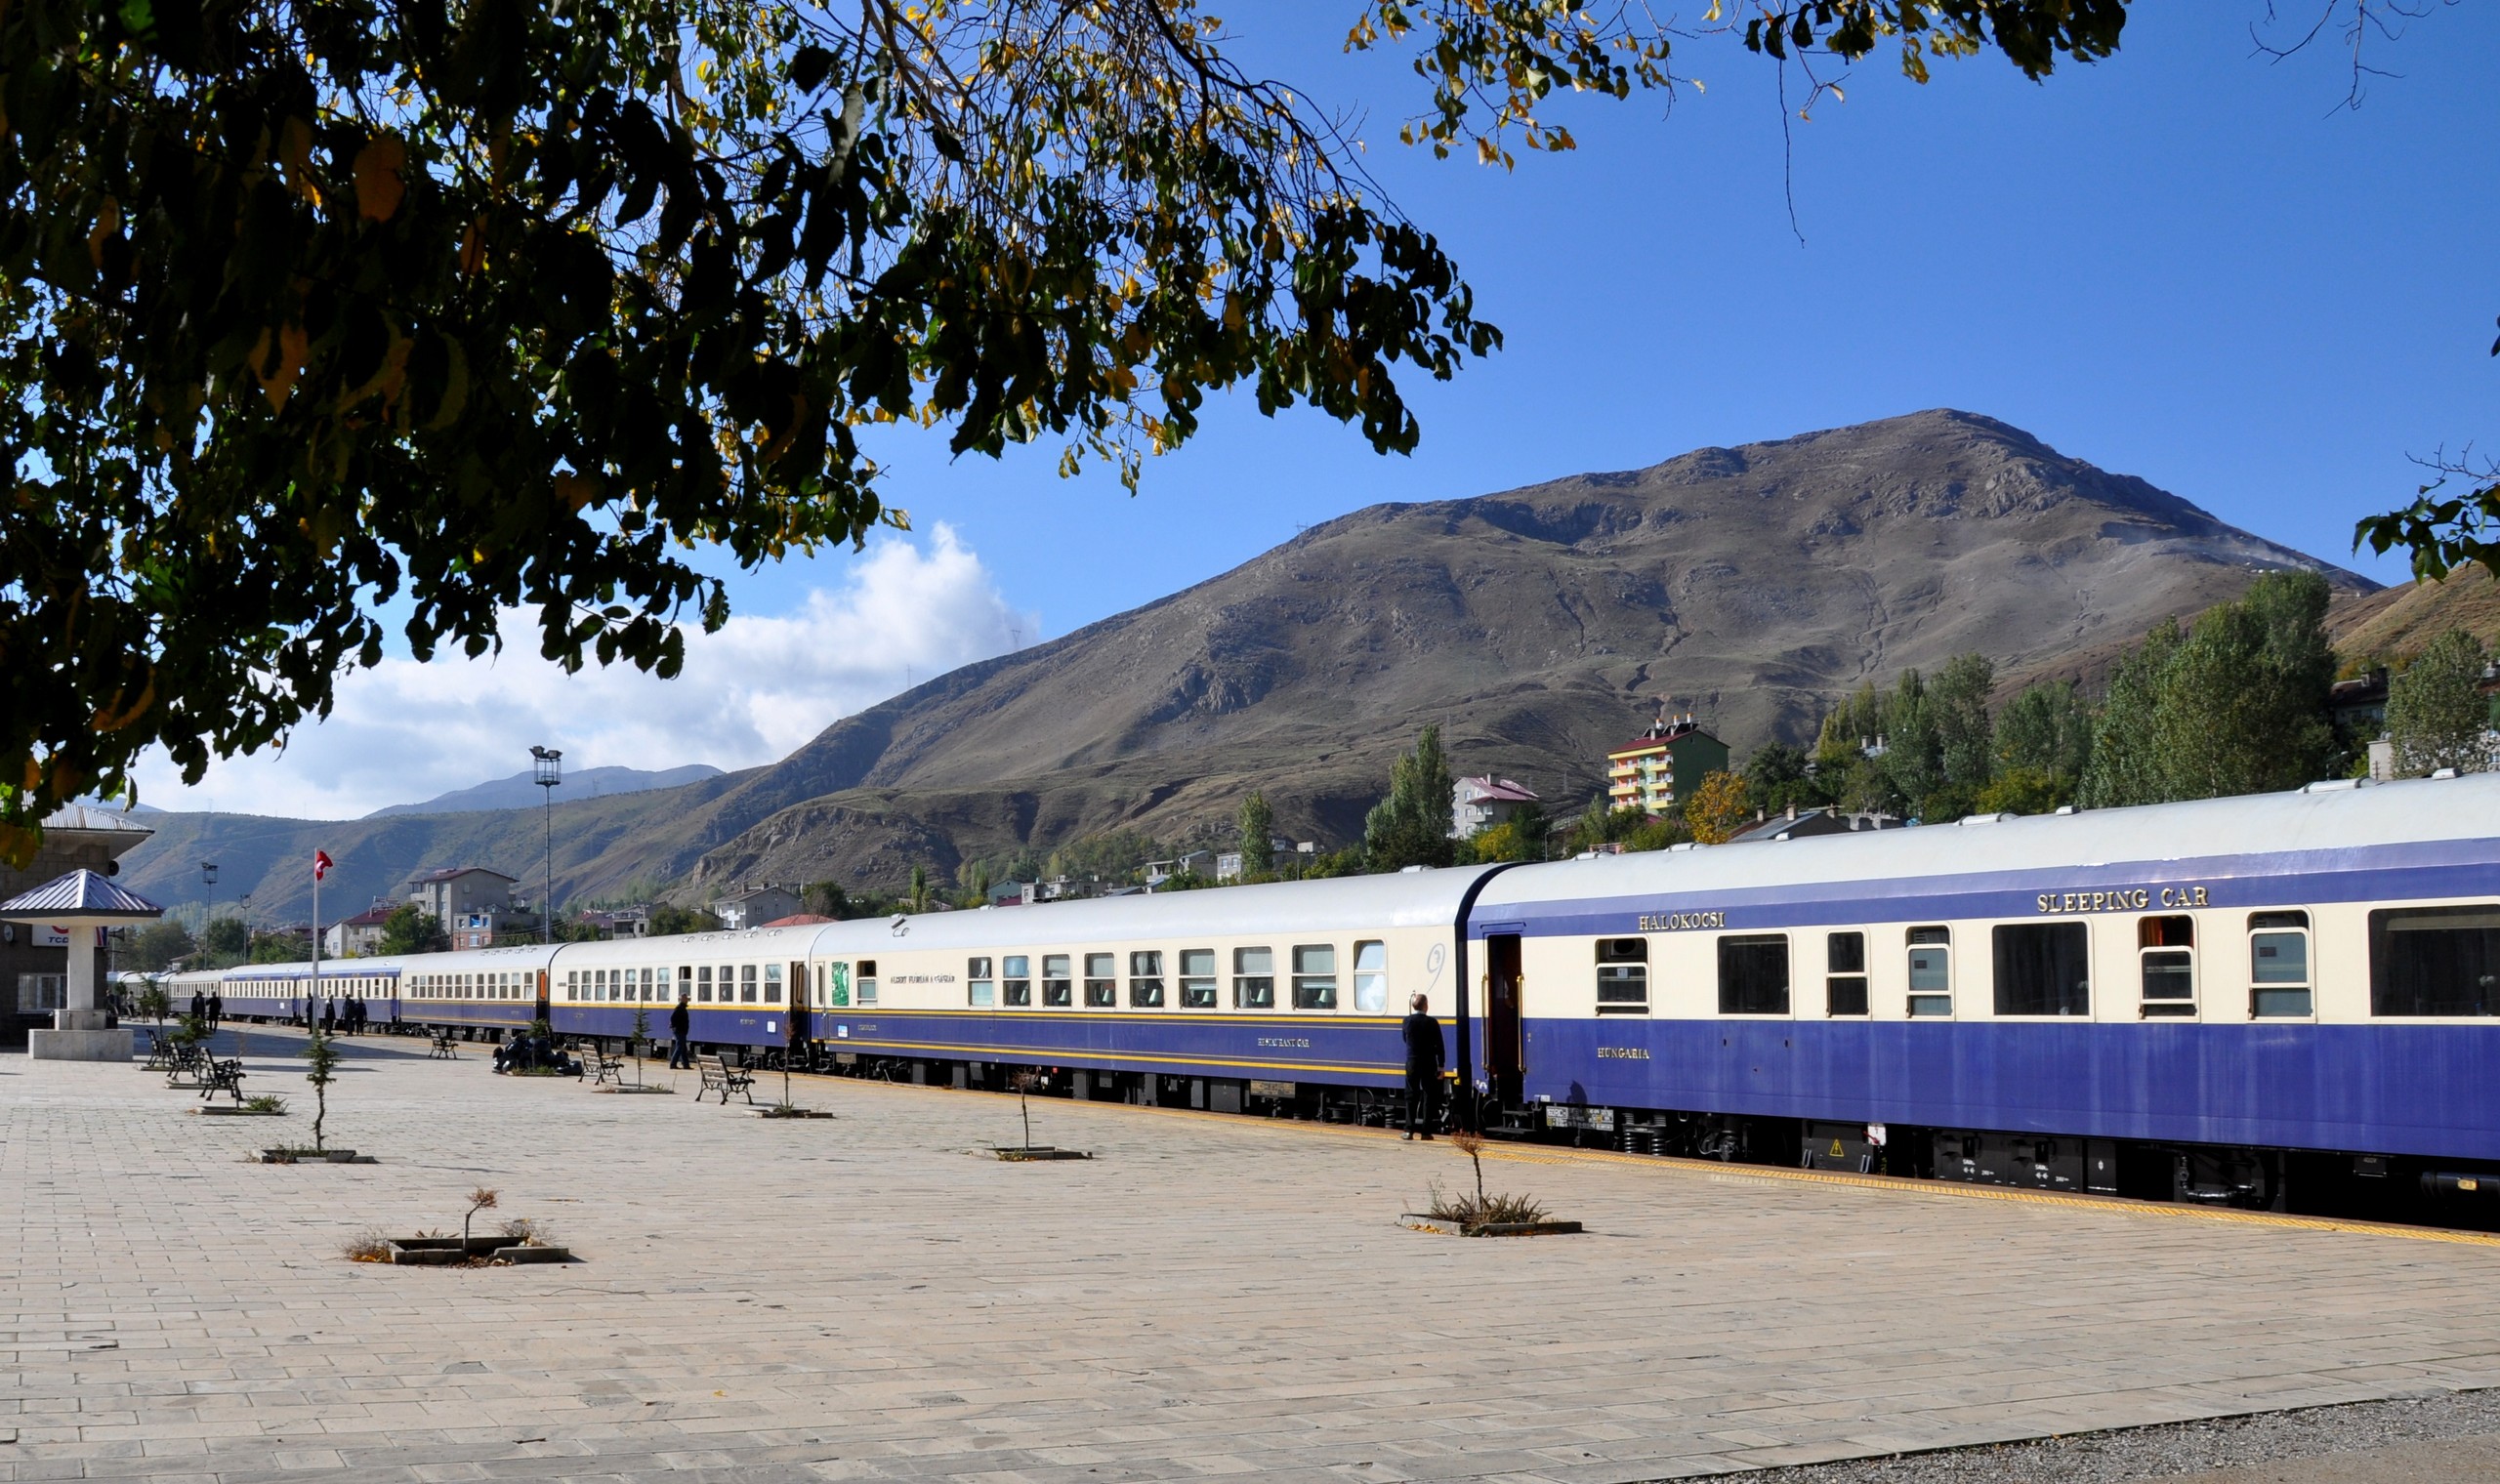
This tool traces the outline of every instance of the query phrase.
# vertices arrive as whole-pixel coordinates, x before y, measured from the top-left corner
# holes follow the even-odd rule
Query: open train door
[[[1485,1066],[1489,1087],[1498,1108],[1520,1107],[1525,1057],[1521,999],[1521,936],[1516,933],[1496,933],[1483,939],[1486,961],[1484,979]]]
[[[814,1061],[811,986],[811,967],[806,961],[793,961],[788,966],[789,981],[792,987],[787,1052],[790,1066],[812,1069]]]

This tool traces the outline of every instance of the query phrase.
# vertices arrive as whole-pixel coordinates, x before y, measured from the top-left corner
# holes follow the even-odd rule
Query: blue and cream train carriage
[[[1508,867],[1478,867],[745,931],[323,965],[392,982],[401,1022],[503,1031],[546,1013],[559,1032],[619,1038],[688,998],[701,1044],[796,1051],[845,1068],[982,1088],[1030,1072],[1076,1095],[1346,1119],[1382,1119],[1401,1078],[1397,1019],[1415,992],[1447,1026],[1465,1115],[1512,1134],[1601,1140],[1630,1151],[1718,1155],[2250,1204],[2352,1198],[2425,1175],[2457,1191],[2499,1186],[2500,1052],[2500,776],[2475,776],[1949,825]],[[301,1005],[303,965],[230,970],[228,1005]]]

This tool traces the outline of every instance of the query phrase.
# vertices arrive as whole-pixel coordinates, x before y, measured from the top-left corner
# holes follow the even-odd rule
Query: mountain
[[[694,886],[756,876],[890,882],[915,856],[935,863],[1118,827],[1171,837],[1220,822],[1248,788],[1265,788],[1290,833],[1346,840],[1384,787],[1390,759],[1427,722],[1440,722],[1457,769],[1521,777],[1554,800],[1584,801],[1597,786],[1604,750],[1638,729],[1658,702],[1695,711],[1740,757],[1771,738],[1808,741],[1825,704],[1853,687],[1976,648],[2017,673],[2232,598],[2265,568],[2312,567],[2352,596],[2375,590],[2368,580],[2237,529],[2139,478],[2108,474],[1985,416],[1940,410],[1760,444],[1696,450],[1645,470],[1576,476],[1503,494],[1367,509],[1322,525],[1214,580],[1037,647],[963,669],[836,724],[792,756],[718,797],[709,818],[755,813],[761,821],[695,866]]]
[[[2354,662],[2412,657],[2441,631],[2463,628],[2489,645],[2500,644],[2500,585],[2479,565],[2456,569],[2442,582],[2419,581],[2381,591],[2343,607],[2329,620],[2338,652]]]
[[[1266,791],[1284,833],[1333,842],[1355,837],[1397,751],[1438,721],[1460,772],[1501,772],[1573,806],[1597,788],[1604,755],[1664,704],[1695,712],[1742,757],[1769,739],[1809,740],[1822,708],[1847,690],[1977,648],[2014,675],[2134,639],[2158,620],[2234,597],[2263,569],[2315,568],[2353,601],[2376,591],[2367,580],[2240,530],[2139,478],[2103,472],[1993,418],[1941,409],[1766,443],[1696,450],[1643,470],[1578,475],[1505,493],[1358,510],[1184,592],[1022,651],[962,668],[837,722],[779,763],[661,790],[555,806],[559,895],[619,894],[637,883],[678,882],[683,897],[755,879],[895,886],[917,861],[945,874],[963,860],[1126,828],[1169,841],[1221,829],[1249,789]],[[396,872],[473,861],[534,879],[545,842],[535,814],[403,815],[318,828]],[[161,855],[175,884],[202,850],[277,851],[279,901],[310,853],[308,826],[215,816],[225,821],[134,851],[134,885],[146,891]]]
[[[422,803],[391,805],[373,811],[366,819],[400,814],[428,814],[540,807],[547,802],[531,771],[525,770],[511,776],[442,795]],[[578,800],[657,790],[719,776],[723,770],[707,764],[697,763],[652,771],[616,766],[587,768],[563,777],[558,787],[560,799]]]

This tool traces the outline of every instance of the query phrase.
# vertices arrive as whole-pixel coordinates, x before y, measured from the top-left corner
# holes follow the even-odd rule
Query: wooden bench
[[[621,1051],[612,1051],[602,1046],[595,1045],[581,1054],[581,1064],[590,1075],[594,1086],[609,1083],[622,1084],[622,1075],[625,1059]]]
[[[199,1078],[199,1086],[203,1095],[203,1101],[212,1101],[220,1090],[229,1092],[238,1104],[245,1100],[240,1087],[246,1075],[241,1059],[218,1060],[212,1058],[207,1061]]]
[[[740,1092],[752,1106],[753,1076],[743,1069],[732,1067],[719,1054],[697,1056],[695,1063],[702,1082],[697,1094],[698,1103],[706,1093],[718,1092],[725,1106],[730,1092]]]
[[[429,1058],[458,1059],[457,1044],[450,1028],[444,1028],[436,1032],[431,1039]]]

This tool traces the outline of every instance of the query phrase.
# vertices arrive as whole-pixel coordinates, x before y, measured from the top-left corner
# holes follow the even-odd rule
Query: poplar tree
[[[1240,804],[1237,819],[1237,835],[1242,863],[1240,879],[1245,883],[1264,880],[1271,874],[1272,863],[1273,819],[1271,810],[1262,792],[1254,790]]]
[[[1391,793],[1366,816],[1364,849],[1367,868],[1374,872],[1397,871],[1411,865],[1445,866],[1455,859],[1455,844],[1448,836],[1454,799],[1454,782],[1440,744],[1438,725],[1424,727],[1413,750],[1399,757],[1393,766]]]

